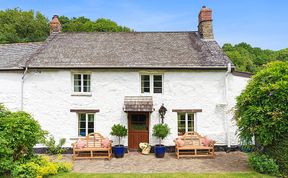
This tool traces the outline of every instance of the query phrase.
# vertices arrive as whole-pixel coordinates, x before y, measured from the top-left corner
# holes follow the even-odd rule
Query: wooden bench
[[[86,142],[86,145],[82,148],[77,148],[76,146],[77,142],[76,142],[72,144],[73,148],[73,160],[84,158],[106,158],[110,160],[112,157],[112,144],[111,140],[110,143],[108,147],[107,148],[103,148],[101,145],[103,139],[105,139],[100,133],[94,132],[95,133],[91,133],[86,137],[79,139]]]
[[[196,132],[186,132],[181,138],[184,142],[184,146],[182,146],[178,145],[177,140],[175,140],[176,146],[175,145],[175,150],[177,158],[178,159],[181,157],[210,157],[214,159],[215,155],[214,154],[214,147],[215,141],[213,141],[207,146],[203,146],[202,144],[202,140],[204,140],[204,137],[203,137]]]

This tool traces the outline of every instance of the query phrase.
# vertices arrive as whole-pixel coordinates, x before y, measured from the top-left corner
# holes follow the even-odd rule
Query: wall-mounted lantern
[[[163,103],[162,106],[160,108],[158,112],[159,112],[161,119],[162,125],[164,122],[164,117],[166,113],[167,109],[163,106],[165,105]]]

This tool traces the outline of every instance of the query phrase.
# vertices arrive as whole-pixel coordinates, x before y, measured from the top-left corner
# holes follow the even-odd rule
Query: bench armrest
[[[214,144],[217,142],[213,140],[213,141],[210,142],[209,146],[214,148]]]

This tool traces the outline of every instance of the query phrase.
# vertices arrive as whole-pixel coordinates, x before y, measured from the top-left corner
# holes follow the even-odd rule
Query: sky
[[[288,48],[288,0],[0,0],[0,10],[4,10],[8,8],[19,8],[23,10],[30,10],[39,11],[50,19],[54,14],[72,17],[84,16],[94,20],[98,18],[108,18],[116,22],[120,25],[124,25],[137,31],[196,31],[198,23],[198,14],[202,6],[205,5],[213,10],[213,24],[215,39],[221,45],[228,43],[236,44],[242,42],[246,42],[255,47],[260,47],[264,49],[271,49],[276,50]]]

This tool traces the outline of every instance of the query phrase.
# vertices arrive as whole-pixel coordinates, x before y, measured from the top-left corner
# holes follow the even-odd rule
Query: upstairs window
[[[74,92],[78,92],[83,93],[91,92],[91,75],[89,74],[73,74],[73,80],[74,84],[73,88]]]
[[[190,131],[195,131],[194,122],[194,113],[178,113],[178,135],[183,135],[187,132]]]
[[[90,133],[94,132],[94,114],[84,113],[79,113],[78,116],[78,135],[81,136],[86,136]]]
[[[141,75],[141,93],[152,93],[150,92],[157,93],[163,93],[163,75]]]

